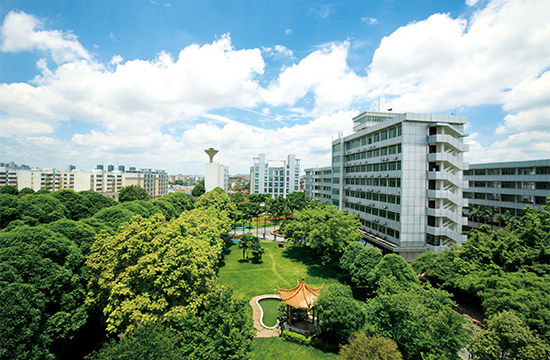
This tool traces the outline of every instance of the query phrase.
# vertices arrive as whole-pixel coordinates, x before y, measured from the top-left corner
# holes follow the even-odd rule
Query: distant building
[[[468,200],[469,206],[491,207],[495,209],[497,213],[504,214],[508,213],[517,216],[522,216],[525,205],[530,205],[541,211],[547,197],[550,197],[550,159],[539,160],[470,164],[469,169],[464,171],[464,178],[466,186],[463,193],[464,198]],[[470,220],[469,225],[473,226]]]
[[[305,169],[305,196],[314,200],[322,201],[331,203],[333,190],[332,183],[332,166],[319,168],[311,168]],[[339,189],[334,187],[335,194],[339,194]]]
[[[107,171],[110,172],[115,170],[115,166],[111,164],[109,166],[108,164]]]
[[[286,197],[290,192],[299,191],[300,160],[296,158],[294,154],[289,154],[286,160],[267,160],[265,154],[261,153],[258,157],[253,158],[254,164],[250,169],[250,194],[268,194],[273,197]]]
[[[227,194],[229,186],[229,168],[218,163],[213,163],[213,157],[219,152],[211,148],[204,151],[209,155],[210,161],[205,164],[205,188],[206,192],[211,191],[217,187],[221,187]]]

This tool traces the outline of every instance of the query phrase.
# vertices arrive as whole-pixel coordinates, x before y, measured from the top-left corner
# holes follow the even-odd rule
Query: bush
[[[283,333],[283,338],[288,341],[294,342],[303,345],[310,345],[311,343],[311,337],[305,337],[304,335],[297,333],[292,332],[288,330],[284,330]]]

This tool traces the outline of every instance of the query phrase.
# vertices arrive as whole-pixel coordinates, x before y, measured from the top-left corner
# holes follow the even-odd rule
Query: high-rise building
[[[281,196],[286,197],[290,192],[299,191],[300,160],[293,154],[289,154],[286,160],[267,160],[265,154],[261,153],[258,157],[253,158],[254,164],[250,169],[250,194],[268,194],[273,197]]]
[[[468,221],[462,214],[462,208],[467,205],[467,199],[463,199],[462,192],[464,183],[461,172],[469,166],[463,162],[463,153],[469,150],[462,140],[467,135],[463,131],[466,117],[433,114],[365,112],[354,118],[354,133],[345,137],[340,136],[332,142],[331,196],[330,203],[358,216],[361,222],[364,241],[385,251],[399,254],[409,262],[420,253],[426,251],[440,251],[453,244],[461,244],[466,240],[461,227]],[[327,177],[330,169],[306,169],[306,193],[311,197],[327,200]]]
[[[110,172],[115,170],[115,166],[111,164],[109,166],[108,164],[107,171],[108,171]]]

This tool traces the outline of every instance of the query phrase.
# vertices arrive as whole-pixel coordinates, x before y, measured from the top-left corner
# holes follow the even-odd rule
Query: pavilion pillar
[[[308,310],[306,307],[305,316],[305,329],[307,332],[308,328]]]
[[[288,323],[291,327],[292,325],[292,313],[290,309],[290,305],[287,305],[287,313]]]

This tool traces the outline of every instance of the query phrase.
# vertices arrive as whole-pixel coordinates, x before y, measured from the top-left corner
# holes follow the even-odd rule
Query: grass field
[[[285,243],[283,250],[277,247],[277,242],[266,241],[262,243],[266,252],[259,262],[242,260],[242,251],[235,242],[227,246],[225,258],[222,262],[219,272],[219,283],[232,286],[234,290],[234,296],[238,299],[249,300],[254,296],[266,294],[277,294],[276,285],[288,289],[295,287],[298,279],[304,277],[307,284],[312,287],[319,287],[324,283],[338,282],[337,273],[330,274],[329,269],[324,266],[312,255],[308,247],[295,246]]]
[[[285,359],[315,360],[334,359],[340,359],[340,356],[336,354],[318,349],[313,346],[305,346],[286,341],[282,338],[277,337],[273,338],[256,338],[252,345],[251,360],[261,360],[268,359],[272,360]]]

